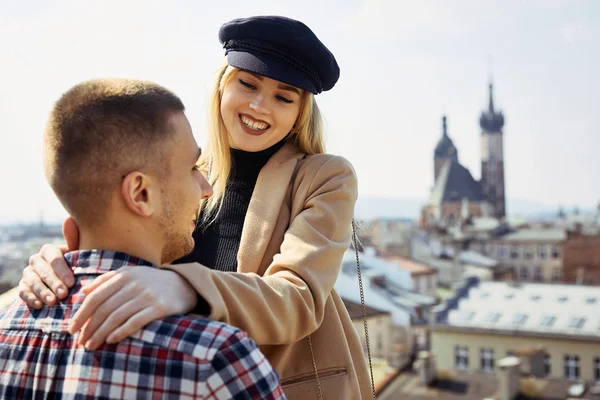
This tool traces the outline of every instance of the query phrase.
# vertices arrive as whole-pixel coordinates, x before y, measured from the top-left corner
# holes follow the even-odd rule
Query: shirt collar
[[[64,256],[68,264],[72,268],[75,275],[92,274],[100,274],[119,269],[124,266],[145,266],[157,268],[158,266],[146,260],[121,252],[105,250],[77,250],[79,251],[68,252]]]

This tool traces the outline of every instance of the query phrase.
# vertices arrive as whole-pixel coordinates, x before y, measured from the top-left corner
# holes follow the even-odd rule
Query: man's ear
[[[79,250],[79,228],[74,219],[70,216],[65,219],[63,223],[62,231],[69,251]]]
[[[153,215],[156,210],[158,205],[157,188],[153,180],[147,175],[138,171],[133,171],[124,177],[121,187],[121,193],[125,204],[128,209],[137,215],[144,217],[149,217]]]

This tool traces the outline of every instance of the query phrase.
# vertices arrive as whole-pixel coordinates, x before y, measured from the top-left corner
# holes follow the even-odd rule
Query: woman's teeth
[[[246,117],[242,115],[241,119],[244,124],[244,125],[253,130],[263,130],[268,128],[269,124],[263,122],[253,121]]]

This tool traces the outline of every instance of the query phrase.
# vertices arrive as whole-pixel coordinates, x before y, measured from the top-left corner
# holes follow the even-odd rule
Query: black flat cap
[[[252,72],[307,90],[315,94],[331,89],[338,80],[340,71],[334,56],[304,23],[288,18],[277,16],[255,16],[255,17],[236,19],[222,25],[219,31],[219,39],[226,51],[228,65]]]

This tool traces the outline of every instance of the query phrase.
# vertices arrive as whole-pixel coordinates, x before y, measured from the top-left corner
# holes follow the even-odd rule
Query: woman
[[[332,88],[338,80],[339,70],[335,58],[308,28],[300,22],[282,17],[253,17],[231,21],[220,28],[219,38],[226,51],[227,63],[220,71],[211,101],[209,143],[199,161],[214,189],[214,195],[202,205],[201,225],[194,234],[196,245],[193,253],[177,264],[164,266],[164,270],[122,269],[114,274],[106,274],[89,286],[86,302],[71,322],[72,333],[81,330],[80,341],[93,350],[104,342],[117,342],[154,319],[178,313],[194,312],[242,328],[254,339],[281,377],[282,386],[289,398],[309,398],[348,399],[373,397],[360,343],[342,301],[332,289],[340,269],[342,257],[350,242],[350,229],[357,192],[356,176],[352,166],[343,158],[324,154],[321,118],[313,95]],[[40,275],[59,297],[63,296],[49,264],[62,274],[64,283],[70,279],[61,264],[62,256],[58,248],[45,246],[40,254],[32,257],[21,284],[22,298],[32,306],[41,300],[52,304],[54,296],[41,286]],[[197,304],[175,304],[176,293],[192,290],[197,293]]]

